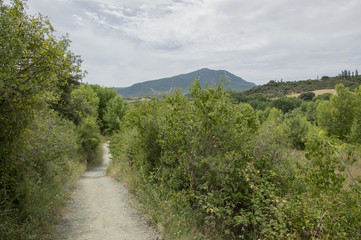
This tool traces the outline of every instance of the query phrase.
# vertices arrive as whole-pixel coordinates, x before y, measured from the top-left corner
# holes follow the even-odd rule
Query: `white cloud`
[[[305,78],[314,78],[318,75],[332,75],[345,68],[357,68],[359,62],[361,31],[358,25],[361,20],[360,12],[361,2],[357,0],[331,1],[322,0],[318,1],[309,0],[301,1],[277,0],[272,1],[260,0],[249,1],[243,0],[155,0],[151,1],[139,0],[59,0],[55,1],[33,0],[28,3],[32,12],[40,12],[50,17],[56,29],[62,34],[69,33],[72,40],[72,51],[81,55],[89,72],[86,81],[107,85],[124,86],[137,82],[188,72],[204,67],[228,70],[250,81],[264,83],[271,79],[295,80]]]

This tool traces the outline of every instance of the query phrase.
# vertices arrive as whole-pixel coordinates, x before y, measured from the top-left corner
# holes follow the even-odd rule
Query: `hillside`
[[[341,77],[324,77],[319,80],[307,80],[295,81],[283,82],[271,81],[266,84],[257,86],[244,92],[246,95],[261,94],[268,98],[275,98],[288,95],[324,89],[334,89],[336,84],[341,83],[346,87],[353,89],[361,84],[361,77],[355,77],[351,79],[345,79]]]
[[[203,87],[207,83],[210,85],[217,84],[223,78],[227,78],[227,83],[226,87],[230,87],[233,91],[241,91],[249,89],[257,85],[250,83],[239,77],[227,71],[223,70],[213,70],[205,68],[189,73],[179,75],[172,77],[148,81],[140,83],[137,83],[129,87],[121,88],[114,88],[118,93],[124,97],[142,97],[146,95],[149,96],[160,96],[164,92],[171,92],[175,88],[183,88],[187,92],[189,87],[195,78],[200,78],[199,79]]]

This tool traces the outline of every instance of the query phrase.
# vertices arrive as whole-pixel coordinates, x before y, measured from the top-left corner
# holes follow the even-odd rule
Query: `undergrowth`
[[[361,235],[361,227],[360,186],[355,182],[346,186],[345,181],[348,175],[340,157],[351,159],[356,151],[344,151],[338,142],[327,138],[316,128],[308,124],[299,114],[295,113],[285,116],[278,110],[271,110],[265,121],[260,125],[255,111],[247,104],[232,104],[226,91],[221,86],[202,89],[198,80],[191,87],[190,100],[177,91],[163,98],[137,104],[127,111],[122,129],[111,140],[110,149],[114,159],[108,171],[119,180],[125,182],[130,190],[134,193],[139,203],[138,207],[145,212],[150,222],[161,231],[166,239],[359,239]]]
[[[49,235],[54,229],[60,211],[74,184],[81,174],[85,169],[84,161],[78,152],[75,126],[69,121],[59,118],[56,113],[48,109],[43,109],[39,111],[34,111],[34,120],[12,145],[13,152],[8,155],[7,162],[2,162],[2,169],[6,169],[7,173],[3,172],[1,195],[2,199],[0,213],[1,217],[0,228],[0,239],[49,239]]]

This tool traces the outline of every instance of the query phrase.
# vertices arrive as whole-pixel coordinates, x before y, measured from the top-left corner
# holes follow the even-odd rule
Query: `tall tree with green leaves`
[[[49,101],[55,101],[58,96],[54,95],[54,87],[66,85],[69,78],[79,81],[82,77],[83,73],[80,67],[80,63],[68,49],[70,40],[66,38],[57,38],[54,33],[55,31],[48,19],[40,15],[36,17],[27,15],[25,11],[25,2],[21,0],[13,0],[9,6],[0,2],[0,84],[0,121],[2,125],[8,127],[1,127],[0,134],[0,142],[4,141],[9,142],[19,134],[31,117],[30,111],[38,102]],[[5,149],[0,149],[0,151],[5,151]]]
[[[346,140],[351,131],[351,127],[354,121],[355,95],[346,88],[345,88],[343,84],[337,84],[336,87],[337,95],[332,96],[329,102],[328,101],[320,103],[317,108],[317,121],[320,126],[330,135],[334,135],[343,140]]]
[[[90,85],[93,89],[96,94],[97,94],[99,98],[98,117],[98,122],[103,133],[104,132],[105,132],[107,128],[107,126],[105,122],[104,117],[107,107],[109,101],[118,95],[116,91],[112,88],[108,87],[102,87],[98,85]]]
[[[58,115],[66,116],[66,112],[56,106],[66,105],[63,100],[70,100],[70,94],[73,85],[78,85],[84,75],[81,66],[81,60],[68,50],[70,40],[65,37],[59,38],[55,36],[55,31],[47,18],[40,15],[34,16],[27,15],[25,0],[12,0],[9,5],[0,0],[0,167],[0,239],[38,239],[36,228],[41,228],[45,226],[53,205],[62,193],[62,187],[68,184],[80,158],[78,152],[77,137],[75,125]],[[49,104],[53,106],[57,113],[49,109]]]
[[[354,117],[352,125],[350,131],[350,135],[349,139],[351,142],[355,142],[361,144],[361,86],[359,86],[359,89],[356,89],[355,92],[354,112]]]
[[[111,133],[114,131],[119,130],[121,125],[121,121],[125,113],[127,105],[127,102],[120,96],[118,95],[109,100],[103,116],[104,121],[106,128],[107,131]]]
[[[88,165],[93,166],[98,164],[100,159],[99,156],[100,152],[99,149],[99,145],[101,141],[100,129],[97,123],[99,103],[99,98],[90,85],[81,84],[83,85],[72,91],[71,96],[72,101],[76,111],[81,117],[81,121],[79,125],[78,123],[77,129],[79,137],[79,143],[81,147],[81,152],[85,157]]]

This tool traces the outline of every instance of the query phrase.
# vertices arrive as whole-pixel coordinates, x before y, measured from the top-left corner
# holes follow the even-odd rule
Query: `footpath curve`
[[[140,214],[127,204],[132,199],[125,187],[106,175],[106,170],[110,157],[107,143],[103,143],[103,164],[100,166],[84,173],[81,177],[66,210],[66,213],[57,228],[56,237],[59,240],[152,240],[158,239],[156,231],[148,226]]]

